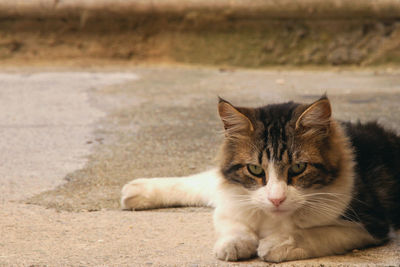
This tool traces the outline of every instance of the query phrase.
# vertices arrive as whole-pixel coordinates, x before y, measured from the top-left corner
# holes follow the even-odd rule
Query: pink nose
[[[285,196],[281,198],[268,198],[270,202],[274,204],[274,206],[278,207],[285,201],[286,197]]]

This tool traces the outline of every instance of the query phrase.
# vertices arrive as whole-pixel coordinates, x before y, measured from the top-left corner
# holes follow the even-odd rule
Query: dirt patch
[[[90,16],[77,18],[73,17],[36,19],[32,18],[8,18],[0,20],[0,60],[33,62],[74,59],[81,60],[107,59],[112,61],[143,62],[173,62],[225,66],[260,67],[279,65],[370,65],[393,63],[400,64],[400,22],[395,19],[380,20],[358,19],[271,19],[259,17],[240,18],[232,17],[227,14],[211,14],[207,16],[191,12],[182,15],[160,14],[135,14],[131,16],[90,18]]]

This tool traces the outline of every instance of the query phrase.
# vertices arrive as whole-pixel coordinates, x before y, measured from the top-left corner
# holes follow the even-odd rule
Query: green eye
[[[295,163],[297,164],[293,164],[289,169],[290,174],[294,175],[298,175],[305,171],[306,167],[307,167],[307,163]]]
[[[257,165],[249,164],[247,166],[248,171],[253,175],[256,176],[262,176],[264,173],[264,171],[262,167]]]

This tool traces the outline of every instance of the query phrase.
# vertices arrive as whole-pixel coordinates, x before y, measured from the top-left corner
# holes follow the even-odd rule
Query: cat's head
[[[334,195],[334,199],[328,201],[340,201],[340,194],[347,194],[352,184],[352,154],[347,140],[338,124],[332,118],[330,101],[324,96],[312,104],[302,104],[291,102],[280,104],[273,104],[258,108],[250,108],[236,107],[221,98],[217,107],[225,129],[225,138],[221,154],[221,173],[229,185],[240,187],[243,197],[242,201],[275,215],[292,214],[296,211],[316,208],[312,203],[324,203]]]

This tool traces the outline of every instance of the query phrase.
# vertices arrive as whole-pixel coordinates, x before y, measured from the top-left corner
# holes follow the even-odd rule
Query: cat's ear
[[[327,97],[323,96],[322,98],[308,106],[301,114],[298,118],[296,122],[296,127],[295,125],[296,130],[302,130],[300,129],[307,130],[311,129],[318,130],[322,130],[325,132],[330,129],[331,116],[332,112],[330,103]]]
[[[240,108],[236,108],[231,104],[225,100],[219,97],[218,111],[221,119],[224,125],[225,130],[225,134],[228,136],[236,134],[243,134],[248,133],[254,131],[253,125],[248,117],[241,112],[240,113]]]

